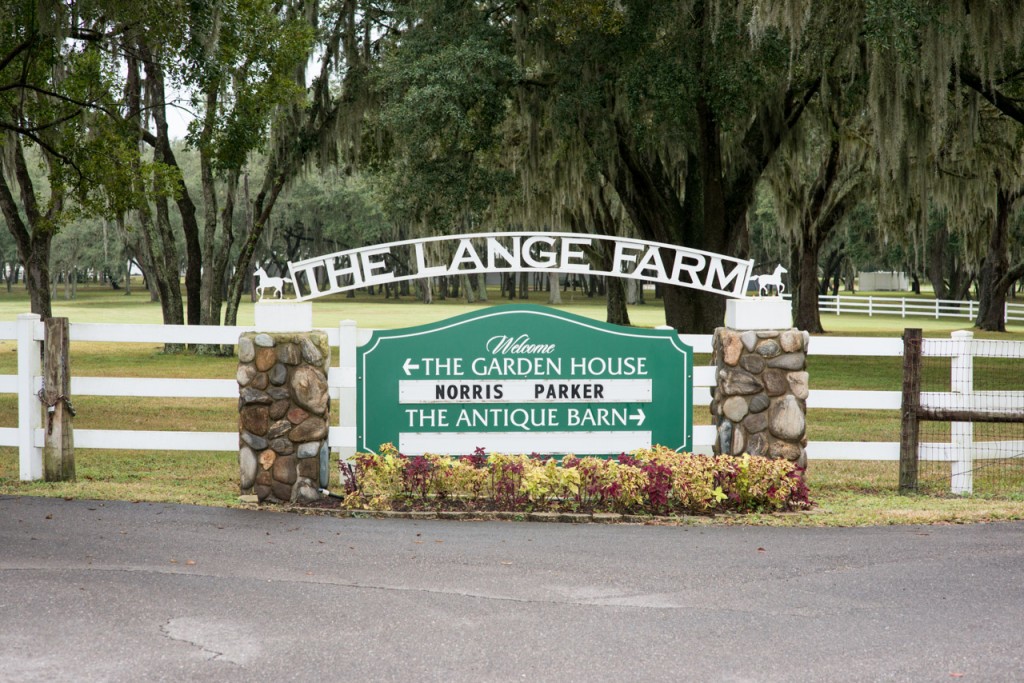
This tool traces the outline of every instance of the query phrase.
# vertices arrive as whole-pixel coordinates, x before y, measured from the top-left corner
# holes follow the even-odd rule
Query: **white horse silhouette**
[[[256,293],[262,301],[265,289],[272,289],[276,290],[276,298],[283,298],[283,293],[284,283],[294,284],[290,278],[276,277],[270,277],[262,266],[257,266],[254,273],[258,279],[258,283],[256,287]]]
[[[764,274],[751,276],[750,281],[757,284],[759,296],[763,294],[767,291],[769,287],[775,287],[776,295],[781,296],[785,290],[785,286],[781,278],[782,274],[788,272],[781,264],[777,266],[772,274]]]

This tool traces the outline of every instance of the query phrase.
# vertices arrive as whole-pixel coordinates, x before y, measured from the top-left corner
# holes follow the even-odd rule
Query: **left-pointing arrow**
[[[404,371],[407,376],[411,374],[411,370],[418,370],[420,367],[420,365],[412,362],[411,358],[407,358],[405,362],[402,367]]]

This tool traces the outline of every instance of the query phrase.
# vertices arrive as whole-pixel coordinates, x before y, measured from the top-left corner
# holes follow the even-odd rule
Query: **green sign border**
[[[577,325],[602,333],[651,341],[664,340],[684,356],[685,376],[680,378],[679,387],[683,394],[680,400],[685,425],[683,430],[685,442],[674,449],[678,451],[692,451],[693,438],[693,348],[682,342],[674,329],[653,329],[635,328],[611,324],[546,306],[531,304],[507,304],[462,314],[434,323],[391,330],[374,330],[371,338],[365,345],[358,347],[356,360],[357,382],[356,451],[376,452],[380,444],[368,445],[364,443],[368,433],[367,424],[367,364],[371,361],[367,358],[384,343],[390,341],[403,340],[444,331],[472,322],[512,315],[538,315]],[[545,432],[536,432],[541,438]]]

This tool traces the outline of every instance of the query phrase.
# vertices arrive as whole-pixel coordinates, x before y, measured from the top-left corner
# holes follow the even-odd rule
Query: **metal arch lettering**
[[[298,301],[375,285],[382,285],[420,278],[482,273],[521,272],[552,272],[565,274],[614,276],[695,289],[734,298],[743,298],[753,266],[753,261],[670,244],[629,238],[573,233],[520,231],[467,234],[406,240],[342,251],[287,264]],[[584,251],[607,242],[612,252],[611,268],[607,270],[593,268]],[[407,263],[410,272],[399,274],[395,269],[398,249],[406,250],[401,261]],[[327,282],[323,290],[319,284],[321,278]],[[438,251],[446,255],[442,258],[437,257]]]

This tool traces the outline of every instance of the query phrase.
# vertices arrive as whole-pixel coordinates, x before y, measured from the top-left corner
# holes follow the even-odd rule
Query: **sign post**
[[[406,455],[438,454],[461,455],[483,448],[486,452],[595,455],[614,455],[658,444],[678,450],[692,449],[692,348],[680,342],[674,330],[647,330],[619,327],[535,305],[501,306],[418,327],[376,332],[369,342],[357,350],[357,450],[376,451],[382,443],[392,442]]]

